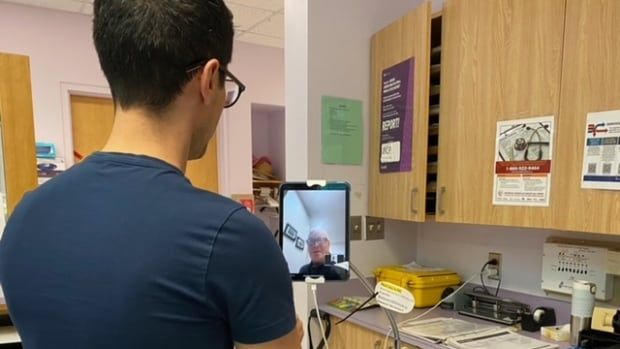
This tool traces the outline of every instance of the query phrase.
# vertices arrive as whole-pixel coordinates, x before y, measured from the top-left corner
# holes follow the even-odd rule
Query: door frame
[[[74,160],[73,151],[74,147],[73,140],[71,105],[71,96],[81,96],[105,98],[112,98],[112,97],[109,87],[65,82],[61,82],[62,123],[63,123],[63,151],[65,163],[68,168],[74,165]]]
[[[104,98],[113,98],[109,87],[95,85],[65,82],[60,82],[61,93],[63,140],[63,151],[65,163],[68,168],[74,165],[74,160],[73,151],[74,147],[72,133],[71,96],[80,96]],[[217,129],[218,147],[217,155],[218,157],[218,181],[219,193],[226,196],[230,194],[229,172],[226,166],[228,163],[228,123],[226,115],[228,111],[224,109]]]

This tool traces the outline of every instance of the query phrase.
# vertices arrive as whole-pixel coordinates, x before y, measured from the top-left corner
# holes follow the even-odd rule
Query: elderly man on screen
[[[327,231],[320,229],[314,228],[310,231],[307,242],[308,252],[311,260],[310,263],[305,265],[300,268],[299,274],[306,275],[320,275],[324,276],[326,280],[342,280],[347,279],[347,270],[337,266],[331,261],[331,254],[330,250],[331,246],[330,240]]]

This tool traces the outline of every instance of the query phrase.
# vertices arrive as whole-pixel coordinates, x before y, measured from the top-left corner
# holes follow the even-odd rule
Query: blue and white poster
[[[586,135],[584,147],[584,160],[583,165],[582,188],[589,189],[616,190],[620,190],[620,110],[589,113],[587,117]]]
[[[412,170],[412,146],[413,124],[413,99],[414,57],[386,69],[382,72],[381,115],[380,164],[380,173],[401,172],[408,172]]]

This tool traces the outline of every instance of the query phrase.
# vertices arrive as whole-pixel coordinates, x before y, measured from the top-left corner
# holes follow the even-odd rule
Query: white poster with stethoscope
[[[554,116],[545,116],[541,117],[505,121],[497,122],[495,169],[493,199],[493,205],[526,206],[538,206],[545,207],[549,205],[551,178],[551,167],[553,148]]]
[[[620,190],[620,110],[590,113],[587,116],[587,124],[585,136],[584,155],[582,183],[582,188],[589,189],[616,190]]]

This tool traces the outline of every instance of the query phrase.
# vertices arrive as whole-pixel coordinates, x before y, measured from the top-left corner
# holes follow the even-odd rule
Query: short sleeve
[[[281,251],[269,229],[256,217],[243,208],[234,212],[221,228],[216,239],[209,262],[206,278],[207,301],[222,311],[231,331],[232,339],[236,342],[247,344],[256,344],[275,340],[289,333],[295,328],[296,320],[293,297],[292,284],[287,266]]]

